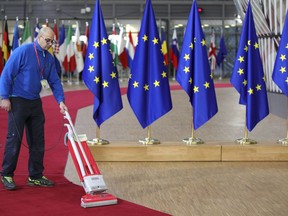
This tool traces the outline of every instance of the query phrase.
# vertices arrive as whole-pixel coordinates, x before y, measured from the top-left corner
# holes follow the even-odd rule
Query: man
[[[44,168],[43,163],[45,147],[44,146],[44,129],[45,117],[43,112],[40,94],[41,90],[51,87],[55,98],[59,105],[61,113],[64,113],[67,108],[64,102],[64,92],[55,67],[55,62],[53,57],[47,50],[55,43],[53,30],[48,27],[43,27],[39,32],[36,42],[23,45],[16,49],[7,61],[0,79],[1,108],[8,112],[8,128],[4,155],[2,165],[1,180],[7,190],[12,190],[17,187],[13,179],[14,173],[16,168],[22,140],[24,128],[25,126],[27,141],[29,148],[29,157],[28,166],[29,176],[27,182],[29,186],[53,186],[54,182],[46,178],[43,174]]]

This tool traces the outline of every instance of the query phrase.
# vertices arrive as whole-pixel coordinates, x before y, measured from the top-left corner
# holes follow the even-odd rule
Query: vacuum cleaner
[[[110,205],[117,204],[117,198],[114,196],[106,192],[107,191],[107,187],[101,174],[98,168],[86,141],[81,142],[76,132],[69,114],[66,110],[63,118],[68,120],[69,124],[63,124],[67,127],[68,131],[65,136],[64,141],[68,148],[75,166],[82,185],[86,193],[81,199],[81,205],[83,208]]]

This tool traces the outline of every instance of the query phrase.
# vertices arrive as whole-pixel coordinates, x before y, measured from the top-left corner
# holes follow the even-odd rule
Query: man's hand
[[[60,107],[60,111],[62,114],[66,113],[64,112],[69,110],[68,109],[66,106],[64,102],[60,102],[59,107]]]
[[[2,99],[1,102],[1,108],[8,112],[11,110],[11,103],[9,99]]]

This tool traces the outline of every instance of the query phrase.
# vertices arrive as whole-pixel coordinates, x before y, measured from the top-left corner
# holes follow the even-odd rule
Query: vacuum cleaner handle
[[[77,149],[76,144],[73,137],[73,132],[70,125],[68,124],[63,124],[67,127],[68,131],[68,137],[70,141],[71,145],[73,149],[73,151],[77,160],[82,176],[84,177],[86,173],[85,172],[84,166],[82,162],[81,157]]]
[[[65,113],[64,118],[68,120],[69,124],[68,131],[70,128],[72,139],[72,141],[70,138],[70,141],[75,143],[76,144],[74,141],[72,134],[73,134],[76,140],[81,151],[82,155],[84,158],[90,172],[90,174],[94,174],[94,172],[91,166],[84,149],[83,148],[82,144],[81,143],[74,127],[70,116],[68,112],[69,111],[65,111]]]

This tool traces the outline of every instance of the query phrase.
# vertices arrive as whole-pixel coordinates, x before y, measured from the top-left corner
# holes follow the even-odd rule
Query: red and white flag
[[[125,47],[125,40],[123,36],[123,27],[120,27],[119,37],[118,46],[118,56],[124,70],[125,69],[128,67],[128,60],[127,53]]]
[[[208,53],[208,58],[210,62],[210,65],[211,71],[214,71],[216,67],[216,52],[215,37],[214,29],[213,28],[211,39],[210,45]]]
[[[67,48],[66,51],[66,55],[64,59],[63,66],[66,72],[68,72],[73,73],[76,68],[76,62],[74,49],[72,39],[72,27],[70,24],[69,26],[66,40],[66,44]]]
[[[59,41],[58,43],[59,38],[58,27],[55,19],[54,22],[54,30],[53,28],[54,34],[54,39],[56,42],[53,46],[53,51],[59,61],[60,61],[59,52]]]

